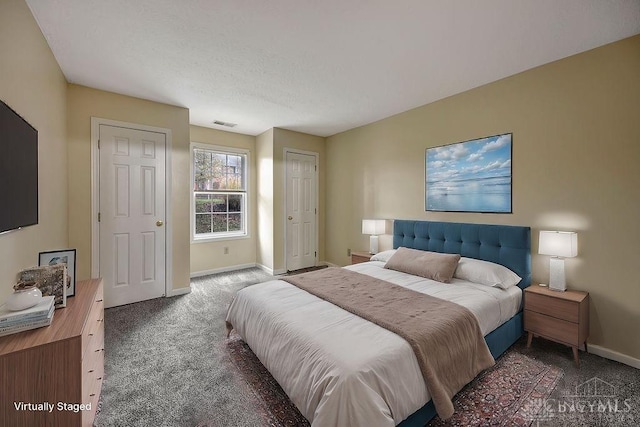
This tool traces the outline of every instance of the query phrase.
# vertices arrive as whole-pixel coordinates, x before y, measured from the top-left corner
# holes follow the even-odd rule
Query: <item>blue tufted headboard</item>
[[[488,261],[503,265],[518,274],[522,279],[518,286],[523,289],[530,285],[531,275],[530,227],[516,226],[442,222],[406,220],[394,220],[393,248],[397,248],[401,246],[410,248],[443,253],[455,253],[465,257]]]

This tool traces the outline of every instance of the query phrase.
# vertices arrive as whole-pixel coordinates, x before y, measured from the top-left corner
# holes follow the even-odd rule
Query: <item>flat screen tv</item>
[[[0,100],[0,233],[24,227],[38,223],[38,133],[30,124],[3,102]]]

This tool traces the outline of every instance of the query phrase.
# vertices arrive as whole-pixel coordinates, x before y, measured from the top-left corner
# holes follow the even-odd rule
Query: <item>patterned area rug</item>
[[[232,333],[225,343],[231,361],[254,395],[256,402],[266,426],[278,427],[285,426],[309,426],[309,423],[290,400],[277,382],[266,369],[244,341],[237,334]]]
[[[436,416],[428,425],[434,427],[449,426],[529,426],[535,421],[545,421],[544,406],[544,399],[549,396],[564,373],[560,368],[550,366],[515,351],[510,350],[498,359],[495,366],[484,372],[454,397],[455,412],[453,417],[445,421]],[[309,426],[308,422],[297,409],[247,345],[243,342],[237,334],[233,334],[225,342],[226,350],[233,365],[253,393],[266,425],[275,427],[286,426]]]
[[[509,350],[496,361],[496,365],[482,373],[454,397],[454,415],[444,422],[437,416],[427,425],[431,427],[450,426],[529,426],[535,421],[545,421],[546,415],[544,408],[545,399],[549,397],[563,375],[563,371],[557,367],[551,366],[517,352]]]

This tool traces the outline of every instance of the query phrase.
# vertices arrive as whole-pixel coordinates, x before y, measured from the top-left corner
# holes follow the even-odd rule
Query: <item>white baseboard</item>
[[[239,270],[256,267],[256,263],[252,263],[248,264],[244,264],[214,269],[202,271],[194,272],[190,273],[190,277],[193,278],[220,273]],[[263,266],[257,266],[262,267]]]
[[[285,269],[281,269],[275,270],[261,264],[257,264],[256,266],[266,272],[274,276],[285,274],[287,272]]]
[[[338,265],[327,261],[323,261],[319,264],[324,265],[326,265],[330,267],[339,267]]]
[[[273,275],[273,269],[272,269],[261,264],[256,264],[256,268],[257,267],[266,272],[272,275]]]
[[[172,289],[167,295],[167,297],[172,297],[185,294],[191,293],[191,287],[182,287],[184,288]]]
[[[588,352],[612,360],[628,365],[637,369],[640,369],[640,359],[635,358],[615,351],[604,347],[592,344],[588,344]]]

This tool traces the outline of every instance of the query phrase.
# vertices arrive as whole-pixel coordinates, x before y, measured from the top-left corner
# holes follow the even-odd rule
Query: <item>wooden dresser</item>
[[[575,363],[579,367],[578,347],[584,344],[586,352],[587,348],[586,341],[589,335],[589,294],[586,292],[569,290],[564,292],[553,291],[545,287],[535,284],[525,289],[524,304],[524,328],[528,333],[528,339],[527,346],[530,347],[534,335],[572,346]]]
[[[24,427],[37,426],[92,426],[101,390],[104,367],[104,318],[103,287],[101,278],[76,283],[76,295],[67,300],[67,308],[56,309],[51,326],[2,337],[0,337],[0,426]],[[43,408],[43,403],[47,403],[54,410],[17,410],[15,406],[21,402],[41,406],[34,409]]]

